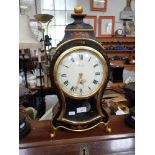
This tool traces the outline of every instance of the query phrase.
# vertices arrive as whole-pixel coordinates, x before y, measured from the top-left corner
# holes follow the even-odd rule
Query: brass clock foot
[[[51,133],[50,136],[52,138],[56,137],[55,136],[55,133]]]
[[[51,138],[54,138],[56,134],[56,130],[52,131],[52,133],[50,135]]]
[[[108,127],[108,125],[106,125],[106,129],[104,130],[108,133],[111,133],[111,128]]]
[[[56,130],[52,125],[52,131],[50,135],[51,138],[54,138],[56,134]]]

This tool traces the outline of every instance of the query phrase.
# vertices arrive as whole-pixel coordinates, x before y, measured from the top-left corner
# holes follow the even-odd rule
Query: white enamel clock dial
[[[58,58],[55,69],[56,75],[56,80],[59,85],[60,88],[68,95],[72,97],[81,98],[89,97],[97,92],[104,82],[106,77],[107,71],[107,66],[104,58],[99,52],[92,48],[83,46],[78,46],[80,47],[75,47],[70,49],[66,51]]]

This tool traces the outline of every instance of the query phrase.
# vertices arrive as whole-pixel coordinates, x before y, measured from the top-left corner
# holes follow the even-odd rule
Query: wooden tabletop
[[[134,138],[135,134],[135,130],[131,128],[127,125],[124,122],[125,115],[121,115],[119,116],[111,116],[109,126],[112,130],[113,131],[109,134],[110,133],[105,133],[102,126],[99,126],[91,130],[84,132],[76,133],[78,132],[73,132],[65,130],[62,129],[62,130],[59,129],[55,138],[53,139],[50,138],[51,129],[50,122],[51,121],[32,121],[31,124],[31,130],[30,132],[24,139],[20,140],[20,146],[19,144],[20,149],[31,147],[39,146],[39,145],[43,146],[52,144],[53,145],[65,144],[65,143],[69,144],[73,143],[73,141],[79,142],[83,142],[108,139],[113,139],[129,137]]]

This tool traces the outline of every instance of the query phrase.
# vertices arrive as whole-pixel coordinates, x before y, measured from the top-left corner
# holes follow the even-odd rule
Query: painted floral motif
[[[72,32],[71,34],[71,38],[88,38],[89,36],[88,32]]]

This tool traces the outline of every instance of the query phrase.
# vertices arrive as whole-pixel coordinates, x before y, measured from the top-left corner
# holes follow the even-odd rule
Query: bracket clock
[[[93,27],[88,24],[84,23],[83,20],[86,15],[82,14],[83,8],[79,5],[77,5],[74,10],[74,12],[71,16],[74,20],[74,22],[66,26],[64,39],[61,41],[56,49],[56,52],[54,56],[51,61],[50,70],[51,82],[58,96],[59,100],[59,107],[54,112],[52,123],[52,130],[51,137],[53,138],[59,128],[63,128],[71,131],[80,132],[89,130],[94,128],[100,124],[102,124],[106,132],[110,132],[112,130],[108,127],[109,117],[106,112],[102,107],[101,102],[104,90],[108,81],[109,69],[109,64],[102,45],[96,40],[94,33]]]

